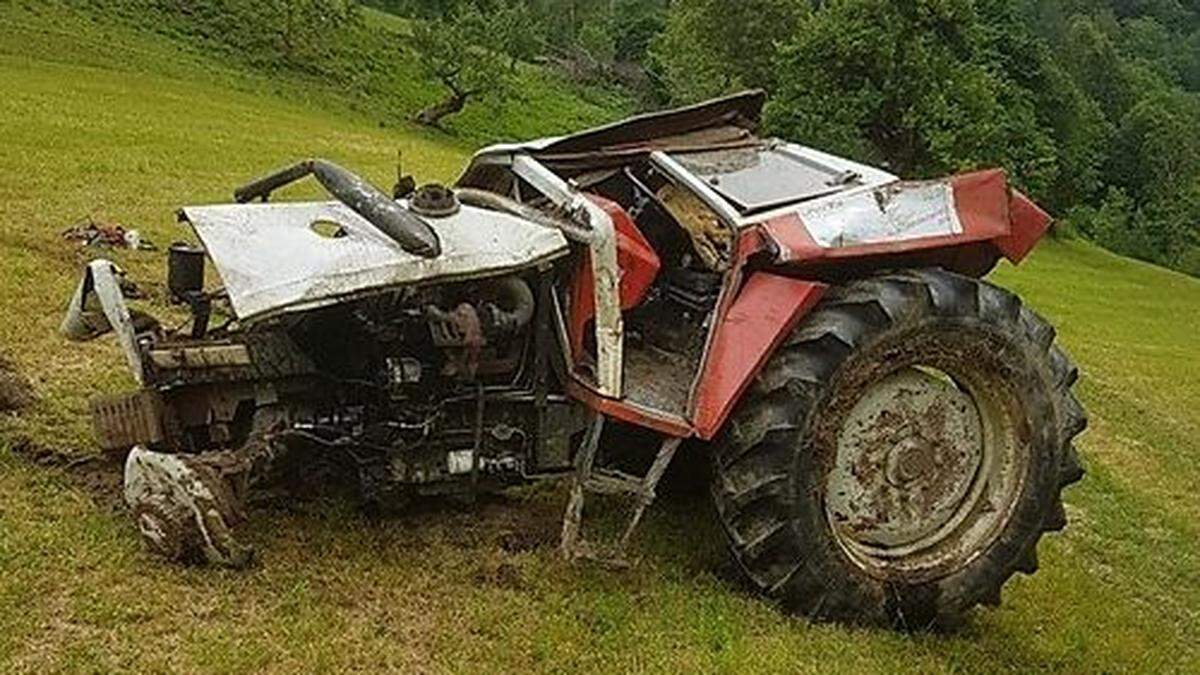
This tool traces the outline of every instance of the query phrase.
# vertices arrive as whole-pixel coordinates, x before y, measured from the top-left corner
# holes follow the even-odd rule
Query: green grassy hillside
[[[258,94],[266,93],[306,106],[347,113],[383,127],[398,127],[414,131],[409,121],[419,109],[444,98],[447,90],[424,75],[408,44],[411,29],[404,19],[368,8],[360,8],[361,22],[326,36],[317,54],[286,60],[270,47],[270,28],[246,26],[221,36],[222,21],[196,17],[223,6],[221,2],[195,3],[196,11],[188,12],[188,3],[169,3],[156,0],[40,0],[36,2],[0,2],[4,38],[0,52],[67,64],[119,68],[122,72],[172,76]],[[608,119],[631,104],[620,94],[570,83],[556,71],[527,64],[517,64],[507,99],[486,98],[470,104],[461,114],[446,119],[446,132],[421,131],[444,142],[475,144],[500,140],[517,140],[594,125]],[[227,0],[231,6],[255,4],[244,0]],[[267,33],[256,41],[246,36]]]
[[[1071,526],[1041,545],[1042,572],[1012,581],[998,610],[980,611],[964,632],[951,636],[913,636],[800,622],[745,594],[723,574],[720,537],[702,499],[675,498],[655,505],[638,542],[644,563],[626,574],[561,563],[554,548],[564,495],[556,486],[533,489],[471,508],[434,503],[396,518],[373,520],[339,503],[258,511],[244,531],[263,554],[260,566],[242,573],[171,566],[144,552],[131,525],[103,492],[80,485],[72,470],[34,465],[12,448],[20,438],[74,457],[92,452],[85,402],[90,395],[131,385],[113,340],[73,346],[55,335],[61,311],[83,263],[96,253],[60,239],[60,230],[87,216],[136,227],[162,246],[184,235],[172,216],[180,204],[224,201],[238,182],[300,156],[325,155],[387,186],[398,148],[421,180],[451,179],[468,154],[465,146],[401,125],[380,126],[378,117],[301,80],[273,81],[157,38],[60,14],[45,15],[0,4],[0,351],[31,381],[38,401],[19,416],[0,414],[0,671],[395,669],[428,671],[569,670],[845,672],[944,671],[1187,671],[1200,663],[1200,342],[1200,282],[1078,243],[1044,242],[1026,265],[993,275],[1060,326],[1061,340],[1082,366],[1080,392],[1093,420],[1080,445],[1089,476],[1066,494]],[[150,251],[110,254],[150,291],[149,308],[163,315],[164,256]]]

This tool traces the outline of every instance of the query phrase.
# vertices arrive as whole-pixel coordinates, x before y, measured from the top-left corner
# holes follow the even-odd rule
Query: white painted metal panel
[[[839,248],[859,245],[901,241],[928,237],[960,234],[963,230],[955,206],[953,188],[948,182],[909,183],[899,182],[871,189],[861,189],[838,194],[801,204],[795,211],[816,243],[823,248]]]
[[[546,167],[527,155],[514,157],[512,169],[566,213],[586,213],[589,227],[589,248],[594,287],[595,331],[597,352],[596,381],[601,394],[614,398],[621,398],[623,383],[623,320],[620,305],[620,271],[618,263],[615,227],[605,211]]]
[[[285,312],[311,309],[345,298],[396,286],[485,277],[523,268],[566,254],[568,245],[561,232],[503,213],[465,206],[452,217],[427,219],[441,240],[442,255],[431,259],[410,254],[356,213],[338,202],[217,205],[185,208],[184,216],[197,232],[225,285],[237,317],[245,322]],[[312,226],[316,221],[340,224],[345,235],[333,238],[317,233]]]

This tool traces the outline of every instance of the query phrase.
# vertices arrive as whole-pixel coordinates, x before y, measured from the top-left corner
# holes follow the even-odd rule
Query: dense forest
[[[647,105],[688,102],[745,87],[764,87],[770,94],[766,131],[885,166],[905,176],[922,177],[992,165],[1008,168],[1015,181],[1060,217],[1063,227],[1121,253],[1200,275],[1200,14],[1195,3],[1167,0],[752,0],[735,3],[712,0],[377,0],[384,8],[443,28],[469,22],[472,15],[518,17],[519,36],[489,43],[520,58],[542,57],[569,69],[575,76],[608,81],[630,89]]]
[[[1117,252],[1200,276],[1200,5],[1192,0],[745,0],[735,3],[718,0],[363,0],[402,19],[403,33],[383,33],[363,20],[356,0],[122,0],[131,12],[156,11],[166,25],[183,26],[269,65],[312,72],[364,90],[386,90],[386,80],[370,77],[370,70],[414,66],[443,93],[435,100],[404,113],[409,119],[439,128],[470,105],[521,104],[523,74],[534,64],[555,70],[578,86],[621,98],[642,109],[693,101],[742,88],[761,87],[770,93],[764,131],[883,166],[907,177],[924,177],[988,166],[1004,166],[1017,183],[1060,218],[1060,232],[1085,237]]]

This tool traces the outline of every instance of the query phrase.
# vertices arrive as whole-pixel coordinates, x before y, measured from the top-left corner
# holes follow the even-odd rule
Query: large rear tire
[[[1066,526],[1060,491],[1084,475],[1071,440],[1086,427],[1086,415],[1071,390],[1078,371],[1054,342],[1054,329],[1010,293],[985,282],[938,270],[919,270],[877,276],[835,287],[772,357],[735,412],[714,452],[713,496],[733,557],[753,587],[810,617],[920,628],[955,625],[975,604],[999,604],[1001,587],[1017,570],[1031,575],[1037,568],[1036,546],[1042,534]]]

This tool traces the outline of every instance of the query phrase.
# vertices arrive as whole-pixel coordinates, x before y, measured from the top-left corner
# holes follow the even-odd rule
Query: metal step
[[[586,478],[583,484],[584,491],[612,495],[627,494],[641,497],[644,493],[644,478],[638,477],[615,470],[593,469],[592,475]]]
[[[665,439],[645,476],[640,477],[615,470],[594,467],[598,443],[603,427],[603,415],[595,414],[576,459],[576,469],[570,496],[564,517],[561,547],[564,556],[571,560],[585,558],[611,566],[624,567],[631,565],[625,555],[625,549],[645,511],[655,498],[655,489],[681,442],[681,438],[670,437]],[[608,546],[601,546],[586,540],[581,533],[584,503],[586,493],[609,495],[621,495],[635,498],[635,504],[629,522],[618,541]]]

